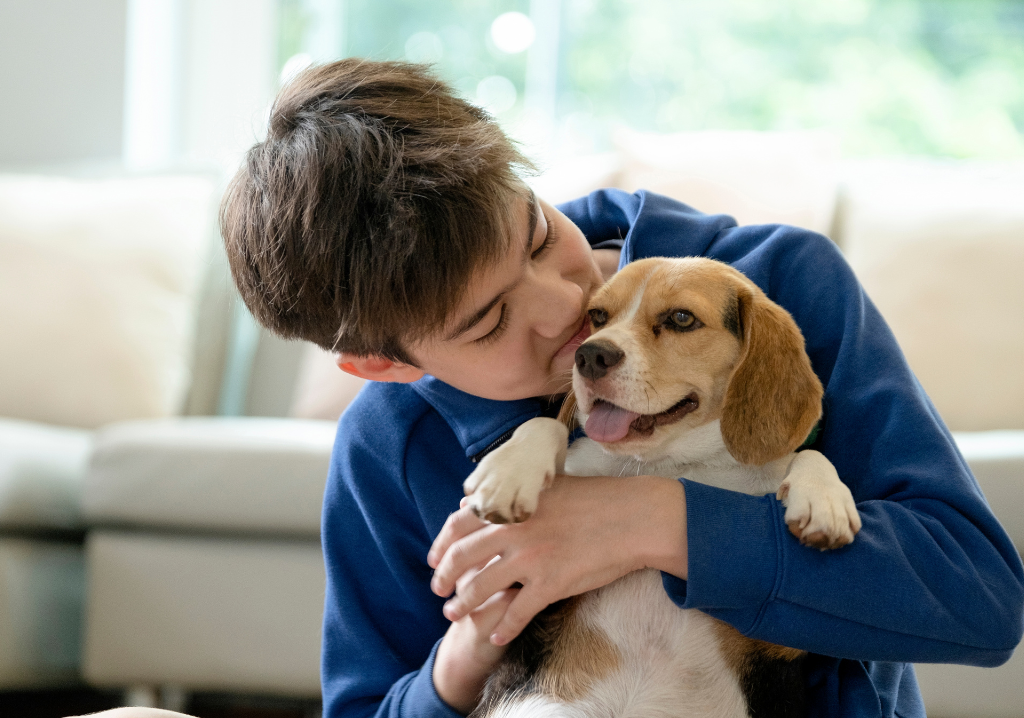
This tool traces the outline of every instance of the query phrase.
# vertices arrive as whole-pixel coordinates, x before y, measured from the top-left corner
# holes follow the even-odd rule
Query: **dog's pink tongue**
[[[601,403],[595,404],[585,424],[585,431],[588,437],[599,442],[614,442],[620,440],[626,436],[633,421],[638,418],[640,414],[626,410],[609,403]]]

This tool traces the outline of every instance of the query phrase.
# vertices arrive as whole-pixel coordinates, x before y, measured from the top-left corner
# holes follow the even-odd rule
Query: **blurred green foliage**
[[[643,130],[669,131],[708,129],[830,129],[841,138],[845,155],[916,154],[953,157],[1024,158],[1024,0],[563,0],[557,73],[561,135],[589,137],[587,149],[601,149],[616,122]],[[345,3],[346,38],[338,53],[379,59],[431,59],[442,76],[472,100],[480,79],[492,75],[506,76],[518,90],[518,101],[498,118],[512,128],[522,113],[527,53],[508,56],[493,46],[488,31],[493,18],[511,9],[529,14],[529,0],[336,0]],[[303,23],[312,22],[302,0],[281,0],[280,53],[282,62],[302,48]]]

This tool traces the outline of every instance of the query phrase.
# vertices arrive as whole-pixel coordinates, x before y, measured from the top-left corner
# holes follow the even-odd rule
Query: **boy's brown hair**
[[[283,337],[309,340],[328,350],[380,356],[411,364],[407,344],[443,327],[447,312],[459,302],[474,270],[503,256],[511,237],[516,200],[527,192],[515,171],[532,168],[488,114],[456,96],[451,89],[419,65],[351,59],[306,69],[281,91],[272,108],[266,139],[252,147],[222,201],[220,223],[232,273],[245,304],[259,322]]]

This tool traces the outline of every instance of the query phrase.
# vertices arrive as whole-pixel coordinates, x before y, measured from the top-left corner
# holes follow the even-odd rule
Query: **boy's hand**
[[[474,610],[451,624],[438,649],[432,673],[435,688],[441,698],[451,707],[465,714],[471,712],[478,702],[487,678],[497,665],[506,650],[505,646],[498,646],[491,643],[489,638],[519,590],[507,589],[491,596]],[[478,571],[472,570],[462,575],[459,585],[471,578]]]
[[[537,613],[553,602],[603,586],[634,570],[647,567],[656,568],[686,579],[686,542],[685,499],[680,481],[649,476],[624,478],[560,476],[542,495],[535,515],[521,524],[493,525],[482,522],[465,506],[449,517],[428,554],[428,562],[435,570],[431,588],[437,595],[448,596],[457,585],[457,593],[445,606],[445,616],[456,622],[494,595],[519,583],[523,588],[514,596],[490,637],[491,643],[504,646],[522,631]]]

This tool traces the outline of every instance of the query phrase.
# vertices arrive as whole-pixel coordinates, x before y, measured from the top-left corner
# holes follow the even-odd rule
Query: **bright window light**
[[[493,75],[485,78],[478,83],[476,90],[476,96],[477,104],[485,109],[493,115],[499,114],[512,108],[517,98],[517,91],[511,80],[501,75]]]

